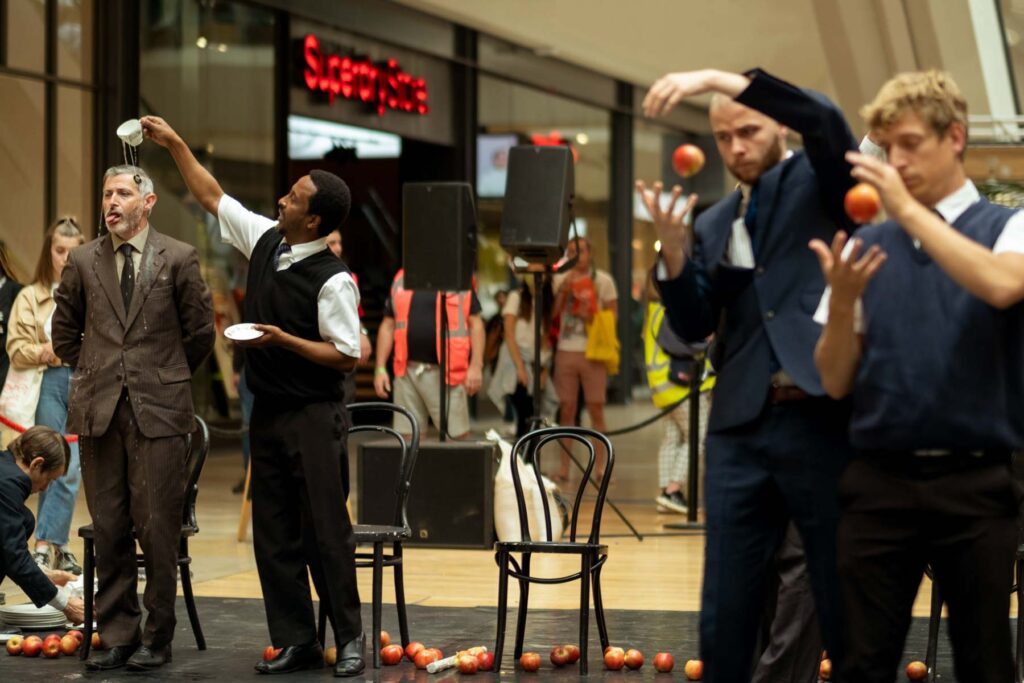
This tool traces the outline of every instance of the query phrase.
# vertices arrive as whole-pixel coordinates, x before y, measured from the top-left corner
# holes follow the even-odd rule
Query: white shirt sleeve
[[[829,312],[829,306],[831,294],[831,287],[827,285],[813,316],[814,321],[823,326],[828,322]],[[858,298],[855,303],[854,310],[854,332],[858,334],[864,334],[865,330],[864,320],[863,305],[862,299]],[[841,257],[844,261],[848,258],[856,242],[851,238],[844,247]]]
[[[276,224],[274,220],[250,211],[243,206],[231,196],[224,194],[221,199],[218,206],[218,217],[222,241],[235,247],[247,258],[249,258],[259,238],[268,230],[273,228]]]
[[[1024,253],[1024,211],[1017,211],[1009,220],[1005,225],[993,248],[994,254],[1007,253]]]
[[[358,314],[358,307],[360,298],[358,290],[350,274],[343,272],[333,276],[322,287],[318,296],[318,329],[323,340],[331,342],[341,354],[356,358],[360,358],[360,322]]]
[[[70,597],[70,590],[65,586],[58,586],[56,596],[47,604],[62,612],[66,607]]]

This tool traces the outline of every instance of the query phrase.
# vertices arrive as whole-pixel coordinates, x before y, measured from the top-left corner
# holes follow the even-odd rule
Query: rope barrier
[[[604,432],[605,436],[616,436],[636,431],[652,424],[663,417],[668,415],[690,398],[689,393],[678,401],[664,408],[660,411],[652,416],[632,425],[614,430]],[[712,388],[702,388],[700,393],[709,393]]]
[[[2,415],[0,415],[0,423],[19,433],[24,433],[27,428],[13,421]],[[65,435],[64,438],[69,443],[76,443],[79,439],[78,435]]]

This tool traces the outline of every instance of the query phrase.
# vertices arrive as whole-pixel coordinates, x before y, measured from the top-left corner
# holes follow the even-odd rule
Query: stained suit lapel
[[[94,272],[108,298],[113,309],[122,325],[126,327],[126,313],[117,277],[115,260],[110,236],[109,233],[96,243],[93,264]]]
[[[158,275],[165,265],[163,237],[150,226],[149,233],[140,261],[138,278],[126,319],[126,329],[130,328],[141,311],[142,305],[149,294],[156,280]]]

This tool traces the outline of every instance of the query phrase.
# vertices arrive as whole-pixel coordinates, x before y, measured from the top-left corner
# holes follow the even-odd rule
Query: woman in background
[[[15,298],[22,286],[14,274],[7,249],[6,244],[0,239],[0,388],[4,384],[9,366],[9,358],[6,351],[7,330],[10,318],[10,313]]]
[[[73,369],[65,365],[54,354],[51,341],[51,323],[55,305],[53,296],[70,251],[85,241],[75,218],[66,217],[59,220],[46,232],[33,281],[18,294],[13,305],[7,343],[7,349],[12,366],[20,369],[37,368],[42,374],[41,388],[35,414],[35,424],[47,426],[63,435],[66,426],[70,381]],[[65,474],[39,494],[38,521],[33,559],[41,568],[68,571],[78,575],[83,571],[68,546],[71,521],[81,480],[77,442],[70,444],[70,463]]]

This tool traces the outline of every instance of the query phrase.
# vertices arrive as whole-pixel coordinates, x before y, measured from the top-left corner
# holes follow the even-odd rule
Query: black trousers
[[[1006,463],[971,459],[941,461],[904,454],[890,454],[886,457],[857,457],[846,470],[840,483],[841,517],[838,540],[838,558],[842,594],[847,620],[846,658],[840,680],[859,683],[895,682],[912,614],[912,607],[926,564],[930,564],[948,608],[956,680],[980,683],[1006,683],[1014,680],[1009,612],[1013,562],[1017,536],[1016,504],[1007,455]]]
[[[339,646],[362,633],[359,598],[354,556],[355,548],[351,522],[345,506],[348,493],[347,414],[342,402],[322,402],[289,409],[263,403],[257,396],[250,425],[251,438],[254,548],[271,639],[275,647],[306,644],[316,640],[317,631],[307,572],[307,566],[322,604],[327,610]]]

